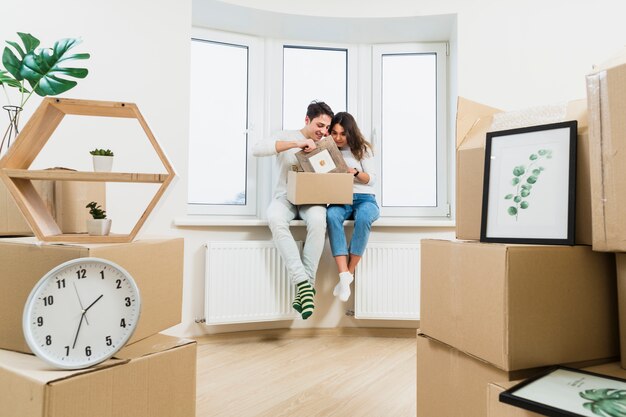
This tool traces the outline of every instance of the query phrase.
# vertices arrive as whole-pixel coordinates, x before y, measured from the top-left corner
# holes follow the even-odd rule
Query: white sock
[[[333,291],[333,295],[337,297],[344,302],[348,300],[351,294],[350,285],[354,279],[353,275],[349,272],[341,272],[339,275],[339,281],[335,287]]]

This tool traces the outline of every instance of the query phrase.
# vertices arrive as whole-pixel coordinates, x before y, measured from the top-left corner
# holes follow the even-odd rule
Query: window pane
[[[217,204],[240,205],[246,204],[247,116],[248,81],[248,48],[243,46],[196,40],[191,41],[191,82],[189,168],[189,204]]]
[[[382,60],[381,150],[382,164],[381,204],[385,206],[406,207],[413,206],[432,207],[437,205],[437,170],[437,141],[436,54],[399,54],[383,55]]]
[[[285,46],[284,52],[283,87],[283,129],[300,129],[304,124],[307,106],[314,100],[326,102],[334,112],[346,111],[347,107],[347,49],[328,49]]]

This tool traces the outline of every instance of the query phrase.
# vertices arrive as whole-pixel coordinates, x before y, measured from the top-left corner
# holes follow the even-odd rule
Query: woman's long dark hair
[[[353,116],[346,112],[339,112],[333,117],[328,131],[331,132],[334,126],[338,124],[342,126],[346,135],[348,145],[352,153],[358,161],[362,160],[366,154],[373,155],[372,145],[364,138]]]

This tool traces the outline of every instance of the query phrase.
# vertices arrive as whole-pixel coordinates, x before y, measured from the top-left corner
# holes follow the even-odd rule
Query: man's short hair
[[[328,115],[331,119],[335,116],[332,110],[325,102],[312,101],[308,106],[306,116],[311,120],[312,120],[319,116],[323,114]]]

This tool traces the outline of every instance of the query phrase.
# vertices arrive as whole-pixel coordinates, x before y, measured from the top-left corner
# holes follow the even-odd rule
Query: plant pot
[[[94,236],[107,236],[110,231],[112,222],[111,219],[87,219],[87,230],[89,235]]]
[[[113,156],[92,155],[94,172],[111,172],[112,168],[113,160]]]

